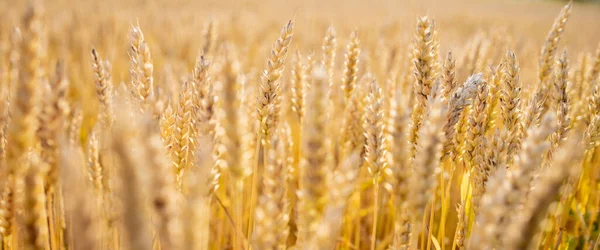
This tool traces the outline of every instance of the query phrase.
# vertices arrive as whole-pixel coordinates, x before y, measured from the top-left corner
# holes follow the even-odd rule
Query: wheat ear
[[[413,56],[413,74],[415,78],[414,87],[414,92],[417,101],[413,109],[413,112],[411,118],[411,127],[409,131],[409,141],[411,145],[411,157],[414,157],[416,152],[419,130],[421,126],[422,117],[427,105],[427,99],[430,93],[436,78],[436,74],[435,70],[437,64],[434,60],[434,41],[433,34],[434,32],[432,23],[427,16],[417,18],[417,25],[414,42],[414,47],[412,52]]]

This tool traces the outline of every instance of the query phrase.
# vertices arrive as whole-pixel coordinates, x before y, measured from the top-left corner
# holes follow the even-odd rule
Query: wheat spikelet
[[[469,218],[467,214],[470,211],[467,211],[466,206],[466,201],[462,200],[456,207],[456,211],[458,215],[458,219],[456,229],[455,237],[454,241],[454,245],[460,248],[464,248],[467,238]]]
[[[440,45],[438,32],[437,32],[435,19],[432,19],[431,21],[432,37],[432,41],[431,50],[433,62],[434,62],[433,67],[433,71],[436,75],[436,77],[440,74],[442,65],[440,64],[440,60],[439,56],[440,52]],[[436,79],[437,82],[440,79]],[[439,87],[442,88],[444,87]]]
[[[304,116],[305,112],[305,105],[306,93],[305,89],[306,85],[306,67],[303,63],[302,58],[299,51],[297,49],[293,61],[294,61],[294,65],[292,69],[292,75],[291,94],[292,92],[291,101],[291,106],[292,110],[301,121]]]
[[[488,117],[486,112],[489,90],[487,82],[484,81],[477,85],[477,93],[474,98],[467,123],[468,127],[465,136],[465,148],[462,154],[467,165],[470,169],[470,176],[472,185],[471,198],[472,209],[477,212],[482,194],[485,190],[485,183],[487,180],[487,176],[490,170],[486,164],[484,146],[486,144],[485,131]],[[457,232],[456,241],[457,247],[463,247],[464,243],[467,238],[468,227],[469,223],[470,212],[466,207],[464,199],[459,208],[459,229]]]
[[[161,139],[167,150],[171,154],[174,141],[174,136],[176,129],[176,116],[173,109],[171,104],[168,104],[163,113],[159,122],[160,124]]]
[[[600,114],[596,114],[598,115],[593,116],[591,120],[590,124],[586,130],[584,136],[584,145],[589,148],[591,147],[592,148],[597,146],[600,145]]]
[[[411,118],[411,127],[409,133],[409,141],[411,145],[411,157],[415,157],[419,131],[421,124],[423,114],[425,111],[427,103],[427,98],[436,79],[436,72],[437,64],[434,60],[434,56],[433,49],[434,45],[433,36],[434,31],[431,22],[427,16],[418,18],[412,54],[413,54],[413,74],[415,78],[414,87],[414,93],[416,97],[417,103],[415,104]]]
[[[80,141],[81,133],[81,129],[83,121],[83,116],[81,108],[78,106],[72,107],[72,108],[68,118],[67,130],[67,134],[68,140],[71,145],[79,145]]]
[[[341,145],[342,149],[342,157],[346,157],[352,152],[358,149],[363,150],[363,146],[365,143],[365,139],[361,122],[364,112],[362,108],[363,106],[359,99],[358,93],[354,93],[349,100],[346,106],[344,113],[342,137]]]
[[[322,64],[325,68],[327,75],[327,81],[329,84],[328,93],[327,93],[331,108],[330,109],[330,122],[332,127],[343,126],[343,115],[345,98],[343,92],[343,82],[335,81],[334,76],[336,57],[337,42],[335,29],[331,25],[327,30],[325,37],[322,43]],[[341,131],[336,129],[331,129],[327,132],[332,133],[332,145],[336,164],[337,163],[342,152],[343,148],[337,146],[340,142]],[[347,58],[354,60],[354,77],[356,77],[358,62],[358,57],[360,42],[358,41],[358,37],[356,37],[350,41],[348,54],[356,53],[356,56],[348,55],[354,58]]]
[[[573,4],[570,2],[562,8],[551,29],[547,36],[544,44],[542,47],[540,55],[540,60],[538,66],[538,93],[544,97],[539,100],[542,104],[542,108],[539,112],[541,116],[549,109],[549,103],[547,103],[547,96],[552,95],[551,86],[551,76],[554,70],[554,64],[556,51],[570,13]],[[540,118],[535,117],[536,121]]]
[[[14,175],[9,175],[3,188],[0,198],[0,233],[2,237],[7,238],[12,232],[13,221],[14,215]]]
[[[333,92],[335,88],[334,85],[334,80],[333,78],[335,62],[337,44],[336,35],[336,31],[331,25],[327,30],[323,43],[322,47],[323,53],[323,58],[322,63],[324,66],[327,73],[328,80],[330,92]],[[348,46],[348,50],[349,54],[347,59],[350,64],[350,56],[357,60],[357,56],[352,56],[353,53],[357,53],[359,44],[358,38],[353,37],[351,42]],[[357,64],[353,66],[356,68]],[[354,71],[354,75],[357,73]]]
[[[95,49],[92,49],[92,64],[94,72],[94,78],[96,90],[97,95],[100,102],[100,106],[99,111],[100,115],[100,120],[105,126],[110,127],[114,121],[113,98],[113,84],[111,78],[111,67],[109,61],[102,61]]]
[[[473,188],[471,200],[472,205],[475,212],[478,212],[480,199],[485,191],[485,187],[489,174],[491,170],[489,165],[487,163],[485,152],[486,138],[482,135],[475,135],[476,133],[471,132],[468,133],[469,137],[473,137],[473,139],[469,141],[467,149],[470,149],[474,145],[471,161],[473,169],[472,173],[473,179]],[[477,131],[477,127],[485,126],[485,116],[483,119],[480,115],[473,115],[470,120],[471,127],[468,131]],[[474,108],[481,101],[478,101],[480,94],[485,93],[485,89],[480,92],[474,102]],[[483,99],[481,103],[486,103]],[[478,110],[477,107],[472,110]],[[482,123],[481,120],[484,120]]]
[[[153,107],[155,100],[153,73],[154,69],[151,56],[150,51],[140,27],[132,25],[129,38],[130,46],[129,52],[130,60],[131,85],[135,94],[134,96],[139,99],[144,106],[142,107],[155,108]]]
[[[587,106],[588,110],[584,115],[583,120],[589,125],[595,114],[598,114],[600,109],[600,44],[596,51],[595,60],[590,73],[588,82],[591,88],[591,93],[587,100]]]
[[[261,143],[264,144],[264,140],[268,138],[272,131],[277,125],[281,95],[280,84],[279,80],[284,70],[284,65],[289,45],[292,38],[294,25],[291,19],[282,29],[280,35],[274,44],[267,65],[267,69],[263,74],[263,80],[260,84],[260,92],[258,101],[258,119],[260,126]]]
[[[496,128],[498,123],[499,117],[497,110],[498,103],[500,102],[502,86],[502,69],[505,62],[501,62],[497,67],[490,66],[490,70],[492,73],[488,86],[489,91],[486,110],[486,114],[487,120],[486,125],[484,130],[487,135],[487,131],[492,131]]]
[[[512,163],[513,155],[520,149],[521,141],[523,134],[523,127],[521,117],[521,84],[519,81],[519,73],[520,69],[514,53],[509,50],[506,55],[506,62],[505,67],[503,70],[501,106],[504,124],[507,131],[507,160],[509,164]]]
[[[98,130],[97,125],[92,131],[88,138],[87,151],[87,156],[88,174],[92,182],[95,191],[101,193],[104,189],[103,171],[103,167],[100,161],[99,149]]]
[[[596,83],[596,84],[590,95],[590,98],[588,98],[588,111],[589,109],[587,116],[589,116],[589,120],[593,119],[592,117],[595,115],[600,113],[599,111],[598,113],[598,108],[600,108],[600,84]],[[583,118],[586,119],[588,118]]]
[[[465,83],[454,91],[448,102],[448,108],[446,116],[447,121],[444,126],[445,141],[444,141],[442,157],[447,158],[447,157],[456,158],[459,154],[459,145],[454,143],[457,130],[456,126],[458,124],[464,109],[471,103],[471,99],[477,94],[478,86],[482,84],[483,82],[482,74],[477,74],[469,77]]]
[[[553,66],[555,53],[566,23],[568,20],[572,7],[572,3],[570,2],[562,8],[558,16],[555,20],[551,29],[547,36],[544,44],[541,50],[540,55],[540,59],[538,65],[538,78],[539,84],[546,84],[546,82],[551,75]]]
[[[506,165],[507,157],[507,143],[506,138],[507,130],[502,130],[496,129],[493,135],[491,140],[487,140],[486,150],[485,155],[486,164],[487,164],[490,171],[487,176],[492,176],[494,171],[498,169],[498,167]]]
[[[197,107],[198,111],[196,117],[194,132],[204,135],[214,134],[214,130],[210,130],[212,126],[210,121],[214,119],[216,106],[216,98],[213,91],[213,86],[210,82],[209,73],[210,62],[203,56],[201,56],[196,63],[193,72],[193,79],[192,83],[194,95],[192,98],[194,107]]]
[[[373,179],[375,196],[374,209],[374,224],[377,220],[377,214],[379,207],[379,203],[378,199],[379,195],[379,186],[383,172],[385,171],[389,163],[389,158],[387,145],[387,141],[385,135],[385,123],[383,111],[383,94],[381,88],[378,86],[376,81],[372,81],[369,87],[369,93],[366,98],[366,106],[365,117],[363,125],[365,140],[365,153],[364,158],[367,168]],[[372,244],[371,249],[374,249],[376,245],[376,223],[373,227]]]
[[[567,137],[570,127],[569,107],[570,103],[568,99],[567,88],[569,84],[568,80],[569,70],[566,50],[557,62],[557,68],[554,85],[557,95],[555,99],[557,107],[557,130],[549,136],[550,148],[544,156],[544,165],[549,165],[552,163],[553,153],[562,141]]]
[[[533,95],[530,99],[528,105],[527,109],[524,114],[525,116],[523,122],[523,127],[528,128],[532,126],[539,126],[541,116],[543,112],[543,107],[547,96],[543,93],[541,89],[538,89]],[[524,130],[524,134],[523,138],[527,138],[527,130]]]
[[[442,78],[444,83],[444,91],[443,96],[449,99],[450,99],[452,93],[454,93],[455,89],[459,87],[457,82],[456,75],[456,60],[452,58],[454,57],[452,55],[452,51],[449,51],[444,62]]]
[[[487,119],[486,109],[489,91],[487,82],[483,82],[477,86],[477,93],[473,101],[468,120],[468,125],[469,127],[466,134],[466,138],[465,149],[463,153],[466,162],[468,162],[471,167],[481,164],[482,153],[479,149],[480,145],[483,145],[485,128]]]
[[[356,87],[357,76],[359,59],[360,51],[360,42],[357,31],[353,31],[350,37],[350,41],[347,47],[347,52],[345,56],[345,66],[344,75],[342,79],[342,89],[344,92],[346,102],[348,102],[351,97],[353,92]]]
[[[193,158],[195,152],[197,136],[206,136],[212,139],[212,157],[215,164],[211,171],[212,179],[210,190],[212,192],[216,191],[222,183],[223,174],[228,168],[229,154],[227,146],[229,139],[221,122],[223,119],[223,113],[218,102],[216,94],[215,86],[210,82],[209,71],[210,62],[202,55],[197,62],[193,73],[194,95],[193,99],[195,103],[192,107],[197,107],[196,119],[192,130],[191,131],[192,134],[190,142],[191,148],[191,158]]]
[[[192,146],[195,134],[194,131],[194,118],[193,93],[192,84],[189,82],[185,82],[183,86],[182,91],[179,98],[180,102],[177,109],[175,126],[176,128],[173,135],[173,144],[171,150],[171,159],[174,167],[175,167],[178,186],[180,190],[182,186],[182,180],[184,172],[194,160],[192,157],[194,148]]]
[[[388,155],[387,142],[384,133],[383,104],[382,91],[375,80],[370,84],[369,93],[366,98],[367,106],[366,104],[365,120],[363,125],[365,140],[366,138],[365,149],[365,161],[368,167],[369,172],[373,177],[375,183],[379,182],[382,173],[388,165]]]
[[[305,64],[306,80],[306,87],[307,89],[310,88],[310,87],[313,82],[312,72],[317,64],[317,60],[314,52],[310,52],[306,57],[305,61],[304,59]]]

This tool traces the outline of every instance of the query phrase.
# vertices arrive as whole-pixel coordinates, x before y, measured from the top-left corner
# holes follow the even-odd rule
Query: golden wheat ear
[[[96,50],[92,48],[92,65],[94,73],[94,80],[97,94],[99,102],[100,102],[99,113],[100,120],[105,127],[110,128],[114,122],[113,91],[114,88],[111,77],[111,64],[107,61],[102,61],[102,59]]]
[[[412,53],[413,57],[413,74],[415,78],[413,89],[416,101],[411,118],[411,127],[409,131],[409,141],[411,145],[411,157],[415,157],[419,133],[427,103],[427,99],[437,78],[437,73],[436,71],[438,63],[436,60],[434,51],[435,47],[434,36],[435,29],[433,23],[427,16],[417,18],[417,27],[415,32],[415,36]]]
[[[345,66],[344,75],[342,81],[342,89],[344,92],[346,103],[352,95],[352,93],[356,87],[357,75],[359,59],[360,51],[360,41],[358,37],[358,31],[353,31],[350,37],[350,42],[347,47],[347,52],[345,56]]]

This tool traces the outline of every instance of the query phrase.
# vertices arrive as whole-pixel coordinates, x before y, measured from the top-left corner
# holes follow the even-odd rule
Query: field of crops
[[[223,249],[242,250],[375,250],[600,249],[600,4],[551,1],[502,1],[480,0],[438,1],[332,0],[328,1],[218,0],[126,0],[51,0],[13,1],[0,1],[0,250],[218,250]]]

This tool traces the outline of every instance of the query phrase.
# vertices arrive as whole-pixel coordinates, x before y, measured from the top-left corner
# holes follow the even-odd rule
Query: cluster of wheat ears
[[[427,16],[418,17],[411,47],[404,56],[397,47],[381,52],[380,61],[361,61],[361,33],[351,32],[342,66],[336,64],[337,36],[334,26],[326,30],[320,51],[302,53],[294,47],[294,19],[284,24],[263,64],[249,66],[236,46],[219,38],[218,21],[211,20],[202,34],[201,54],[187,74],[156,79],[150,44],[137,23],[129,28],[129,71],[123,82],[113,81],[111,61],[102,59],[102,51],[92,49],[86,65],[94,76],[83,80],[69,76],[66,63],[52,63],[58,53],[49,50],[42,5],[34,1],[2,43],[0,79],[0,219],[1,249],[133,249],[137,250],[280,249],[599,249],[600,105],[600,47],[575,64],[568,62],[567,52],[558,47],[573,4],[569,3],[561,10],[538,53],[539,61],[532,81],[521,82],[518,56],[496,39],[480,38],[457,60],[451,51],[442,54],[435,21]],[[77,84],[95,87],[98,106],[90,130],[81,129],[87,115],[69,92],[78,91]],[[250,66],[264,68],[258,77],[247,77]]]

